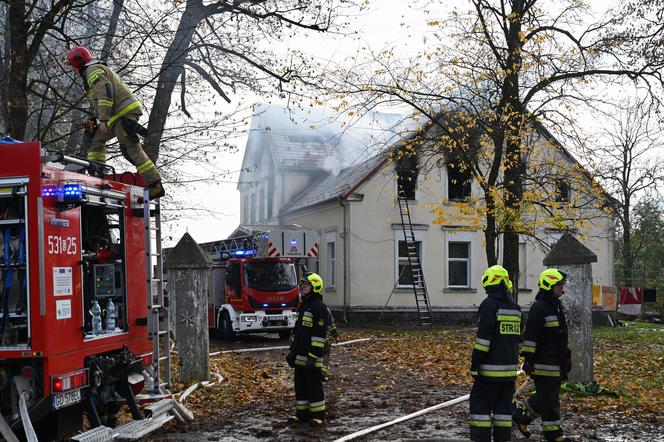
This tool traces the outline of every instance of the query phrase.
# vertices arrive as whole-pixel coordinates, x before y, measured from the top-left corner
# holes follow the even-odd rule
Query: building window
[[[333,238],[331,241],[328,235],[327,246],[327,260],[326,273],[327,285],[331,288],[335,286],[336,278],[335,270],[336,268],[336,244]]]
[[[399,239],[398,244],[397,269],[398,286],[413,286],[413,282],[408,254],[408,249],[405,241]],[[417,255],[420,259],[421,264],[421,241],[416,241],[414,244]]]
[[[471,187],[472,177],[468,169],[461,170],[459,166],[453,163],[447,163],[448,191],[448,200],[467,200],[471,195]]]
[[[398,196],[403,198],[404,197],[409,200],[416,200],[417,176],[418,178],[417,170],[406,169],[404,170],[397,170],[397,186]]]
[[[471,246],[470,242],[450,241],[448,243],[447,271],[448,279],[448,287],[453,288],[465,288],[470,287],[470,250]]]
[[[556,187],[556,202],[569,202],[571,194],[571,188],[569,183],[561,180],[561,181],[557,182]]]

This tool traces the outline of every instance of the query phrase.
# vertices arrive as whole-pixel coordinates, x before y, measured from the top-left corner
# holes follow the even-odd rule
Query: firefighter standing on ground
[[[150,198],[155,199],[165,195],[160,176],[153,163],[143,150],[137,133],[138,125],[138,120],[142,114],[139,102],[128,87],[112,69],[94,58],[89,49],[83,46],[76,46],[70,50],[67,56],[67,63],[83,78],[85,89],[97,114],[98,124],[96,129],[92,129],[91,144],[87,153],[87,160],[102,162],[106,162],[106,142],[113,138],[117,137],[121,152],[126,159],[135,166],[148,187],[150,192]]]
[[[571,353],[568,347],[568,333],[565,315],[560,298],[564,293],[564,285],[566,281],[566,274],[554,268],[543,270],[539,279],[539,291],[529,313],[523,338],[522,355],[526,358],[522,369],[534,380],[536,393],[525,402],[520,403],[513,416],[516,425],[520,432],[527,437],[531,436],[527,425],[540,416],[544,435],[547,441],[562,442],[572,440],[564,436],[560,423],[560,382],[567,378],[567,374],[571,369]]]
[[[313,425],[320,425],[324,422],[325,414],[325,399],[321,371],[323,364],[323,355],[328,327],[328,309],[322,299],[323,280],[317,273],[303,273],[300,283],[302,302],[299,310],[292,343],[286,360],[290,366],[294,368],[294,380],[296,399],[296,416],[289,418],[289,422],[298,423],[309,422]]]
[[[479,306],[479,323],[471,360],[471,374],[475,380],[470,395],[470,440],[480,442],[491,442],[493,429],[493,441],[511,441],[512,407],[518,363],[518,346],[520,338],[521,320],[520,305],[513,300],[510,291],[512,285],[507,272],[502,266],[496,265],[487,269],[482,278],[482,284],[488,295]]]

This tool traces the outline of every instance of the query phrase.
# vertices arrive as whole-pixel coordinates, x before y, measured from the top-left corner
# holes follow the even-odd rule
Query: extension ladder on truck
[[[164,296],[163,283],[163,262],[161,236],[161,217],[159,200],[149,201],[149,191],[146,187],[144,194],[145,247],[146,259],[148,322],[148,333],[153,345],[153,352],[154,388],[156,393],[164,393],[170,386],[170,323],[168,301]]]

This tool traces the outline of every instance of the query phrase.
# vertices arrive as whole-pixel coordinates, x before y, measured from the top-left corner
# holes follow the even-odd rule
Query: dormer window
[[[468,199],[471,195],[471,187],[472,177],[469,170],[465,169],[464,170],[457,164],[451,162],[447,164],[448,200],[461,201]]]

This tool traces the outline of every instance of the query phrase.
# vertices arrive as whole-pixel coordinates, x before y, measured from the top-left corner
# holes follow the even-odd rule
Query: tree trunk
[[[496,241],[497,237],[496,232],[496,220],[494,212],[495,208],[495,205],[489,191],[485,191],[487,209],[485,235],[485,250],[488,266],[492,266],[497,264]]]
[[[524,12],[524,2],[520,0],[514,0],[511,13],[515,18],[511,20],[507,38],[508,51],[507,66],[507,71],[502,93],[502,105],[499,110],[505,133],[505,170],[504,174],[505,184],[505,208],[507,212],[508,219],[503,237],[503,265],[509,272],[510,278],[515,286],[515,298],[518,302],[519,250],[518,233],[514,227],[518,220],[523,191],[522,186],[522,177],[523,169],[521,151],[521,134],[524,110],[520,102],[519,89],[519,74],[521,70],[521,55],[522,47],[521,37],[522,19]]]
[[[189,0],[182,15],[174,38],[166,53],[160,72],[155,96],[152,107],[149,111],[148,132],[144,145],[145,152],[155,163],[158,159],[160,146],[171,102],[172,93],[178,80],[184,69],[184,63],[197,26],[207,15],[201,0]]]
[[[624,207],[623,222],[622,252],[623,270],[623,283],[625,287],[633,287],[633,265],[634,267],[632,252],[631,235],[630,204],[629,199],[626,199],[626,203]]]
[[[26,4],[24,0],[15,0],[8,5],[7,39],[9,40],[5,74],[2,82],[3,102],[7,119],[7,132],[13,137],[20,140],[24,139],[28,117],[27,78],[29,64],[27,58],[28,39],[27,30]]]

